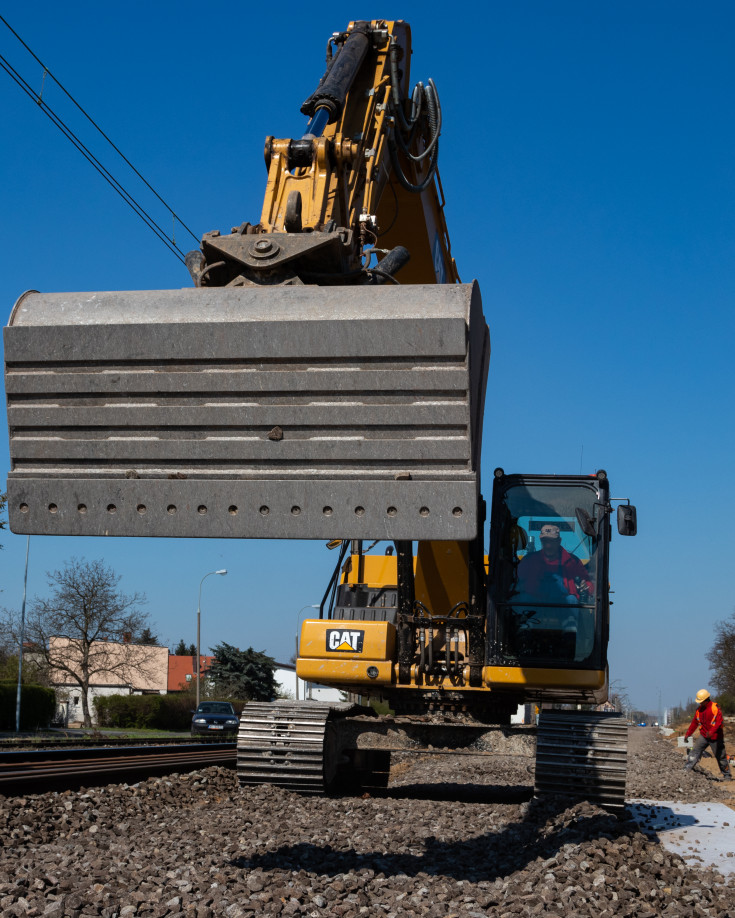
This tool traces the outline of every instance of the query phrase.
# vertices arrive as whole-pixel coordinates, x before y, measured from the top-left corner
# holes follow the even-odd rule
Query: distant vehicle
[[[201,702],[193,715],[190,735],[195,736],[207,734],[236,734],[240,723],[238,717],[232,705],[228,702]]]
[[[641,727],[645,727],[647,726],[646,722],[641,722],[637,725]]]

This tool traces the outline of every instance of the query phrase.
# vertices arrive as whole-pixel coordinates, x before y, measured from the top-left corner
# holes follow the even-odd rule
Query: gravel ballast
[[[735,916],[735,880],[722,876],[716,864],[695,870],[640,831],[634,822],[616,818],[587,803],[531,800],[533,779],[526,760],[405,756],[396,762],[386,797],[307,798],[276,788],[240,789],[234,772],[220,768],[104,788],[0,798],[0,915],[59,918],[188,915],[194,918],[240,918],[244,916],[426,916],[438,918],[485,916],[718,916]],[[652,729],[631,729],[628,797],[693,802],[730,799],[729,787],[703,772],[684,773],[682,755]]]

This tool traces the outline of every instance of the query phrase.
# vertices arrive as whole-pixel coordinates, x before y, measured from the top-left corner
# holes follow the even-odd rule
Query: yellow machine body
[[[389,687],[407,692],[417,689],[436,688],[451,691],[457,686],[443,676],[423,676],[415,666],[411,686],[398,686],[396,651],[396,627],[388,622],[307,619],[302,623],[297,664],[297,676],[307,682],[335,686],[348,693],[369,696]],[[482,686],[464,689],[472,693],[503,692],[520,693],[524,700],[536,700],[541,692],[545,695],[564,692],[598,693],[606,687],[607,678],[604,670],[562,670],[542,668],[484,666],[482,673]],[[464,681],[469,684],[469,667],[465,667]],[[460,641],[460,652],[465,653],[464,645]]]
[[[418,665],[412,665],[410,685],[399,685],[396,628],[392,622],[343,619],[307,619],[302,624],[296,674],[304,681],[337,687],[349,694],[370,697],[398,691],[409,694],[418,690],[454,691],[461,682],[463,691],[476,695],[480,693],[504,693],[521,702],[569,695],[594,699],[606,694],[607,678],[606,669],[556,669],[541,667],[484,665],[480,685],[470,686],[469,663],[465,666],[459,679],[442,674],[424,674]],[[468,600],[467,592],[469,559],[467,542],[419,542],[413,562],[416,601],[426,608],[431,619],[438,618],[434,642],[435,655],[440,656],[446,652],[444,618],[430,612],[436,609],[449,609]],[[369,554],[351,553],[343,568],[340,584],[347,589],[367,588],[382,597],[397,584],[397,559],[395,555]],[[468,652],[464,635],[460,633],[456,650],[466,660]],[[427,630],[432,627],[427,619]]]

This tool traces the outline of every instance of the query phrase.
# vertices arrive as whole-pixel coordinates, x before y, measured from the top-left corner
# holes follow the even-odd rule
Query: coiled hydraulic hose
[[[410,119],[405,116],[399,86],[398,59],[398,46],[394,40],[390,47],[391,89],[391,108],[398,122],[397,128],[388,142],[389,155],[396,177],[403,188],[412,193],[419,193],[428,187],[434,177],[438,161],[438,142],[442,125],[442,112],[437,90],[433,80],[429,79],[427,87],[420,83],[415,86],[412,94]],[[399,161],[398,146],[404,155],[413,162],[420,163],[429,157],[428,174],[419,184],[411,183]],[[428,122],[430,138],[426,148],[418,154],[410,153],[410,146],[419,125],[424,116]]]

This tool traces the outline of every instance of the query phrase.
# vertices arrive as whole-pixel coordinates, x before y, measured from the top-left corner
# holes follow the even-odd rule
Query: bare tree
[[[735,696],[735,611],[728,620],[718,622],[715,626],[715,641],[710,651],[706,654],[713,676],[713,685],[718,692]]]
[[[609,700],[614,706],[616,711],[628,715],[632,707],[627,691],[627,687],[619,680],[614,680],[610,683],[609,690]]]
[[[121,577],[100,560],[88,561],[71,558],[62,569],[46,573],[50,594],[47,598],[36,597],[30,602],[26,617],[25,636],[27,651],[48,669],[52,681],[58,684],[71,683],[79,686],[85,727],[91,726],[89,699],[89,685],[96,681],[120,681],[130,684],[150,676],[148,671],[159,648],[133,643],[147,627],[148,617],[139,608],[147,601],[142,593],[126,594],[117,589]],[[18,614],[6,612],[4,624],[17,641],[19,637]]]

